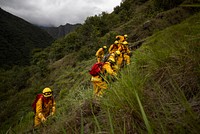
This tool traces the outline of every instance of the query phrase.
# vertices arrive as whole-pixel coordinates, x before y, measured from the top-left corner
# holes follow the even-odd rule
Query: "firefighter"
[[[123,58],[127,66],[128,65],[130,64],[130,54],[131,54],[130,50],[128,46],[128,42],[126,41],[125,41],[121,44],[123,44],[123,52],[122,50],[123,56],[125,58]]]
[[[102,69],[103,75],[105,79],[107,82],[114,81],[119,78],[117,78],[117,73],[119,69],[118,68],[117,62],[116,62],[117,60],[115,59],[119,57],[116,56],[116,52],[114,53],[112,53],[109,57],[107,61],[105,62],[104,63],[102,67]]]
[[[123,59],[124,61],[123,52],[122,54],[124,47],[122,43],[119,43],[118,46],[118,50],[120,53],[120,55],[119,55],[117,63],[120,68],[122,67]]]
[[[115,51],[115,60],[116,62],[114,67],[113,68],[117,73],[120,69],[120,64],[118,63],[120,63],[119,59],[121,54],[120,51],[116,50],[118,51]]]
[[[101,49],[100,47],[96,53],[97,61],[98,63],[101,62],[102,58],[103,59],[105,52],[105,50],[108,48],[105,46],[104,45]]]
[[[36,127],[40,125],[40,124],[45,122],[46,121],[48,116],[53,115],[54,115],[55,111],[55,106],[56,104],[54,98],[53,100],[52,91],[50,88],[47,87],[43,89],[42,93],[43,93],[39,99],[37,100],[36,105],[35,114],[34,127]]]
[[[119,42],[117,41],[115,41],[114,44],[112,44],[109,48],[108,52],[111,53],[112,53],[118,50],[118,46]]]
[[[120,43],[125,42],[123,41],[127,41],[128,35],[126,34],[124,35],[118,35],[116,36],[116,40]]]
[[[101,73],[97,74],[99,75],[93,76],[91,77],[91,81],[93,84],[94,92],[94,96],[100,97],[102,96],[104,91],[107,89],[108,89],[109,77],[114,78],[115,78],[117,77],[117,73],[115,71],[113,67],[114,67],[115,63],[115,58],[112,56],[110,56],[107,61],[105,61],[102,65],[101,69]]]

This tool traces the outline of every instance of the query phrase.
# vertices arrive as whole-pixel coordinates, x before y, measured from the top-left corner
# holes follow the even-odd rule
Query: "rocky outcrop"
[[[49,33],[52,37],[56,39],[62,37],[71,32],[76,28],[82,24],[75,24],[73,25],[68,23],[65,25],[61,25],[58,27],[40,27]]]

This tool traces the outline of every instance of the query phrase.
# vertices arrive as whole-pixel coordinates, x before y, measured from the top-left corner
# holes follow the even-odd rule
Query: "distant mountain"
[[[47,32],[37,27],[22,19],[7,12],[0,8],[0,59],[0,67],[8,67],[14,65],[25,65],[29,64],[31,51],[36,48],[44,48],[48,46],[52,43],[53,39]]]
[[[56,39],[64,36],[70,32],[71,32],[76,28],[79,26],[81,26],[81,24],[75,24],[73,25],[68,23],[65,25],[61,25],[58,27],[40,27],[49,33],[52,37]]]

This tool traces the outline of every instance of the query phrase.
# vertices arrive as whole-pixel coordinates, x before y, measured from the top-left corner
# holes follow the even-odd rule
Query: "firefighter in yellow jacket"
[[[131,52],[128,46],[128,42],[127,41],[123,41],[125,42],[122,42],[118,48],[118,52],[119,50],[120,52],[121,53],[119,57],[118,64],[121,68],[122,67],[125,66],[123,64],[125,61],[128,66],[130,63],[130,58]]]
[[[116,52],[115,50],[115,62],[116,62],[113,68],[114,68],[114,69],[117,73],[120,69],[120,58],[121,52],[117,50]]]
[[[105,46],[104,45],[101,49],[100,47],[96,53],[97,61],[98,63],[101,62],[102,58],[103,59],[105,52],[105,50],[108,48]]]
[[[40,97],[36,103],[36,110],[34,123],[34,127],[36,127],[40,125],[42,123],[46,121],[48,116],[53,115],[54,115],[55,111],[55,106],[56,104],[53,98],[52,94],[52,90],[49,88],[47,87],[43,89],[43,97]]]
[[[131,54],[130,50],[128,46],[128,42],[126,41],[125,41],[121,44],[123,44],[123,48],[122,52],[123,54],[124,60],[128,66],[130,63],[130,54]]]
[[[116,36],[116,40],[120,43],[121,43],[127,40],[128,36],[127,34],[123,35],[118,35]]]
[[[114,57],[111,56],[113,55],[111,55],[108,60],[108,61],[105,62],[102,67],[102,71],[104,75],[105,79],[106,77],[106,76],[110,75],[112,77],[116,77],[117,75],[117,71],[116,73],[114,66],[115,68],[116,62],[116,61]]]
[[[118,46],[118,51],[120,52],[120,56],[118,58],[117,63],[120,68],[122,67],[122,65],[124,58],[122,51],[123,51],[124,47],[122,43],[119,43]]]
[[[96,76],[92,76],[91,81],[92,83],[93,81],[94,95],[99,97],[102,96],[102,95],[105,89],[106,90],[108,87],[108,82],[107,78],[109,74],[110,76],[115,78],[117,77],[117,73],[114,70],[112,65],[116,64],[115,63],[115,62],[114,58],[110,57],[109,57],[108,61],[107,61],[103,64],[102,69],[100,74]]]
[[[116,41],[115,40],[114,44],[111,45],[108,50],[109,53],[112,53],[118,50],[118,43],[120,42]]]
[[[120,68],[119,67],[119,63],[118,62],[120,61],[118,61],[120,57],[120,51],[116,50],[116,51],[111,53],[108,59],[108,60],[110,64],[110,66],[115,73],[117,73],[118,72]]]

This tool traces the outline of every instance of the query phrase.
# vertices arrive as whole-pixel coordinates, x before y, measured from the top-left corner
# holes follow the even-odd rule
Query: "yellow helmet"
[[[52,90],[49,88],[47,87],[43,89],[43,93],[44,97],[51,97],[52,95]]]
[[[106,47],[108,46],[103,46],[104,49],[108,48]]]
[[[126,34],[123,36],[126,38],[129,36]]]
[[[114,43],[114,44],[118,44],[119,42],[116,40]]]
[[[111,63],[115,63],[115,59],[112,57],[111,57],[107,60]]]
[[[125,41],[124,40],[123,45],[127,45],[128,43],[129,42]]]
[[[118,49],[115,53],[116,55],[120,55],[120,51]]]

